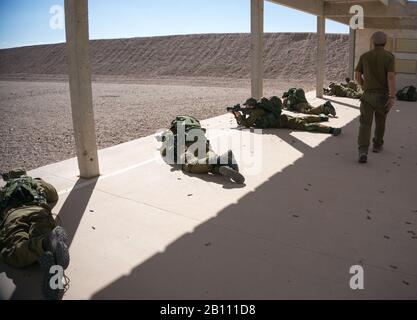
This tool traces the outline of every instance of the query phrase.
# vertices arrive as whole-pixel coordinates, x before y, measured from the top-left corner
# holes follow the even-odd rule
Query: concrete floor
[[[64,299],[332,299],[417,298],[417,131],[416,127],[417,105],[412,103],[398,103],[389,117],[385,151],[379,155],[371,154],[368,165],[357,165],[356,142],[359,115],[358,100],[331,98],[337,102],[338,118],[330,120],[333,126],[343,126],[344,132],[341,137],[286,130],[266,130],[262,135],[238,131],[232,117],[228,115],[204,121],[217,152],[228,148],[223,141],[231,141],[237,154],[247,156],[239,162],[247,177],[246,186],[237,186],[216,176],[196,176],[184,174],[160,161],[155,137],[148,137],[100,151],[101,178],[91,181],[78,180],[76,158],[34,170],[30,174],[41,177],[55,185],[60,192],[60,200],[54,211],[71,237],[71,264],[66,272],[72,283]],[[41,274],[37,266],[22,270],[12,270],[0,262],[0,297],[4,299],[39,298]],[[365,290],[351,290],[349,269],[353,264],[364,267]],[[309,93],[310,99],[315,106],[323,102]],[[236,144],[238,137],[251,138]]]

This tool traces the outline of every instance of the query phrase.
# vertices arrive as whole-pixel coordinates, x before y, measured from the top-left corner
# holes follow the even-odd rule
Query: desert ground
[[[242,102],[250,96],[250,36],[246,34],[227,34],[223,35],[197,35],[91,41],[91,54],[93,77],[93,99],[99,149],[105,148],[155,133],[159,129],[165,128],[177,114],[190,114],[202,120],[225,113],[225,107]],[[28,170],[73,157],[75,153],[68,85],[66,71],[65,45],[57,44],[0,50],[0,147],[2,151],[0,170],[6,170],[17,167],[24,167]],[[290,87],[303,87],[306,91],[313,90],[315,83],[315,63],[316,39],[314,34],[266,34],[265,42],[265,95],[280,95]],[[327,76],[329,80],[343,80],[346,74],[347,58],[347,35],[328,35]]]

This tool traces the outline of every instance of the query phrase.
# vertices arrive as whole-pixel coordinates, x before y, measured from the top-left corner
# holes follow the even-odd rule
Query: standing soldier
[[[378,153],[382,151],[384,143],[384,138],[387,116],[395,102],[395,91],[396,87],[395,70],[395,58],[393,54],[385,50],[385,46],[387,42],[387,35],[380,31],[373,34],[372,38],[375,48],[361,56],[358,64],[355,70],[355,80],[362,86],[364,93],[361,99],[360,112],[361,110],[359,136],[358,140],[359,148],[359,163],[366,163],[368,159],[368,152],[370,145],[371,131],[374,115],[376,124],[373,142],[373,152]]]

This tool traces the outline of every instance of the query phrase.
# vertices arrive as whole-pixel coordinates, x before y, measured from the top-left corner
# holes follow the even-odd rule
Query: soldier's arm
[[[236,118],[238,124],[247,128],[255,127],[254,126],[254,125],[258,118],[264,114],[266,112],[265,111],[259,108],[255,108],[251,114],[246,118],[241,115],[241,114],[238,116]]]
[[[361,56],[358,63],[357,67],[355,69],[355,80],[362,88],[364,84],[363,74],[364,72],[363,64],[363,60],[362,56]]]
[[[364,83],[364,82],[363,78],[362,73],[358,72],[357,70],[355,73],[355,79],[358,84],[362,87],[363,87]]]

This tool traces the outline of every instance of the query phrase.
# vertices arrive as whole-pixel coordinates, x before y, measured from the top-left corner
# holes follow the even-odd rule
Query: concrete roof
[[[260,138],[263,146],[260,173],[251,176],[251,165],[240,163],[247,176],[246,187],[239,187],[214,176],[187,175],[160,162],[155,138],[148,137],[99,151],[102,175],[99,179],[79,180],[76,158],[34,170],[30,173],[53,183],[60,192],[60,200],[54,211],[58,214],[58,220],[68,231],[71,242],[71,263],[67,272],[72,284],[64,299],[205,299],[346,298],[350,299],[387,298],[417,298],[417,241],[415,237],[417,222],[417,201],[415,195],[417,188],[417,132],[415,125],[417,110],[413,104],[399,102],[388,120],[386,148],[383,154],[371,156],[369,165],[361,166],[356,163],[356,140],[359,113],[357,100],[335,98],[339,118],[330,120],[332,125],[345,127],[341,137],[286,130],[268,130],[261,136],[249,133],[255,139]],[[37,266],[24,270],[14,270],[0,263],[0,299],[39,298],[41,274]],[[220,135],[228,137],[240,134],[231,115],[224,115],[203,122],[213,140]],[[361,264],[365,271],[365,290],[355,292],[349,288],[350,266]],[[307,95],[314,105],[322,103],[312,92]],[[228,146],[214,145],[219,153]]]
[[[348,24],[352,16],[349,11],[353,5],[360,5],[363,7],[365,16],[365,28],[394,29],[417,29],[417,3],[404,0],[313,0],[309,1],[301,0],[267,0],[271,2],[283,5],[315,15],[320,16],[324,16],[327,18],[341,23]]]

